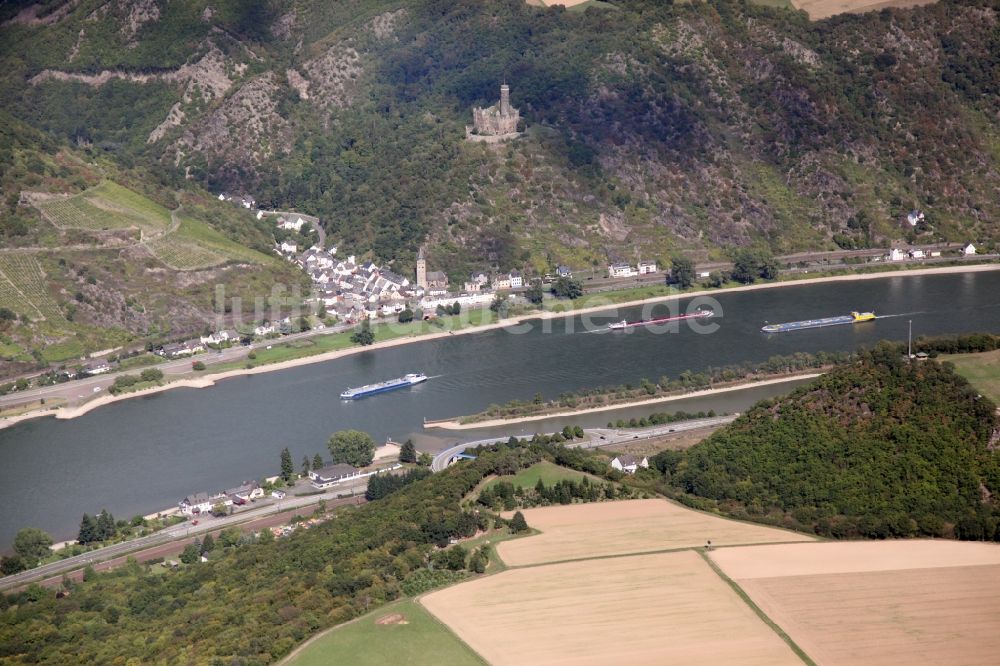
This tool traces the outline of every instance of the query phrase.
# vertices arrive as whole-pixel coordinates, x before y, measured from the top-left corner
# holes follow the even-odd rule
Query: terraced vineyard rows
[[[176,270],[192,270],[211,267],[221,264],[228,260],[226,256],[192,242],[183,240],[178,234],[169,234],[156,238],[146,244],[152,253],[161,261]]]
[[[62,316],[57,303],[47,291],[44,273],[35,258],[26,254],[0,254],[0,306],[7,307],[17,313],[26,315],[31,318],[54,320],[60,320]]]
[[[127,189],[107,181],[96,187],[65,199],[47,201],[36,204],[40,211],[55,225],[61,228],[78,228],[98,231],[138,227],[147,232],[156,232],[166,229],[170,221],[169,212],[161,206]]]

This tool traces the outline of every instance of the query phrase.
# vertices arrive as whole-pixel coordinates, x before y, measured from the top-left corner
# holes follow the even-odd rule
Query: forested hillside
[[[968,539],[1000,539],[1000,503],[1000,455],[995,451],[1000,437],[994,403],[979,394],[950,367],[932,361],[906,362],[893,344],[863,354],[861,361],[837,368],[786,397],[761,402],[736,421],[689,450],[685,456],[667,455],[660,458],[660,467],[668,472],[670,484],[694,496],[717,500],[719,508],[735,516],[781,523],[835,537],[938,536]]]
[[[883,245],[894,240],[973,240],[988,245],[1000,238],[995,190],[1000,162],[1000,37],[997,0],[953,1],[810,22],[803,13],[727,0],[678,4],[631,0],[574,11],[529,6],[521,0],[348,0],[332,3],[311,0],[223,1],[83,0],[66,4],[49,2],[29,16],[16,13],[26,2],[5,5],[0,43],[1,91],[7,111],[58,138],[145,168],[165,183],[194,179],[211,188],[251,192],[262,202],[321,215],[338,242],[409,269],[417,246],[430,238],[431,262],[457,276],[472,266],[544,270],[554,263],[603,263],[608,256],[665,258],[679,250],[705,257],[733,245],[765,244],[778,251]],[[504,79],[528,127],[524,137],[497,149],[464,141],[471,106],[493,103]],[[904,222],[911,208],[927,215],[915,229]]]

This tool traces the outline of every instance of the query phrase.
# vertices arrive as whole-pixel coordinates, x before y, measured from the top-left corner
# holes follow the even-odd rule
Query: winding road
[[[616,429],[600,428],[585,429],[585,434],[590,438],[583,441],[566,444],[571,448],[595,448],[643,440],[693,430],[724,425],[736,419],[740,414],[729,415],[682,421],[643,428]],[[456,444],[437,453],[433,459],[431,466],[432,471],[438,472],[442,471],[455,461],[455,457],[467,450],[486,445],[507,441],[510,437],[495,437]]]

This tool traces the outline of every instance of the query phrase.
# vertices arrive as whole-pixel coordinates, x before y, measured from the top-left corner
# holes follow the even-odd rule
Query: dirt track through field
[[[421,599],[421,603],[445,623],[485,659],[496,666],[563,664],[732,664],[801,664],[797,656],[694,551],[583,561],[511,570],[435,592]]]
[[[995,664],[1000,650],[1000,545],[949,541],[902,541],[819,543],[744,547],[714,551],[710,557],[735,580],[769,618],[778,624],[812,658],[819,664]]]
[[[808,536],[768,527],[728,520],[682,507],[664,500],[650,499],[557,506],[523,510],[529,526],[543,533],[527,538],[503,542],[497,546],[500,557],[510,566],[521,566],[560,561],[703,546],[710,539],[713,545],[770,543],[814,540]]]

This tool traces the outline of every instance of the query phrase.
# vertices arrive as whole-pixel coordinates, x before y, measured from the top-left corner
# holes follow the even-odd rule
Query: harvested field
[[[811,20],[817,20],[844,13],[860,13],[879,10],[892,7],[905,8],[932,4],[933,0],[791,0],[794,8],[806,11]]]
[[[732,590],[695,551],[688,551],[568,563],[512,570],[431,593],[420,602],[493,665],[694,663],[801,664],[795,654]]]
[[[812,658],[821,664],[978,664],[995,663],[1000,649],[1000,545],[938,541],[899,541],[799,544],[744,547],[714,551],[710,557]]]
[[[715,545],[726,545],[804,541],[812,541],[812,537],[783,530],[724,519],[682,507],[663,500],[652,499],[566,505],[522,510],[530,527],[540,530],[542,534],[498,545],[498,554],[510,567],[578,559],[702,546],[709,540]]]

